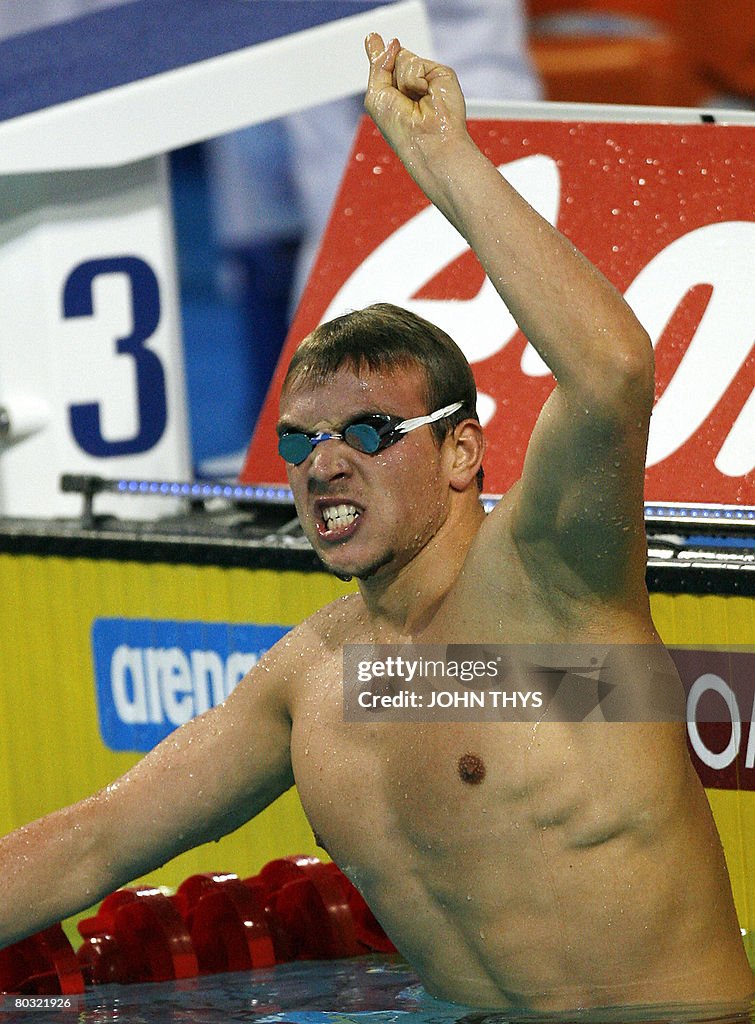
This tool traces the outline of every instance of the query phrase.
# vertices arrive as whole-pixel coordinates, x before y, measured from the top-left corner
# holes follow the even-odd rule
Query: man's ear
[[[463,491],[473,482],[482,463],[485,449],[485,440],[480,423],[473,419],[468,419],[457,425],[445,440],[448,461],[447,466],[450,486],[456,491]]]

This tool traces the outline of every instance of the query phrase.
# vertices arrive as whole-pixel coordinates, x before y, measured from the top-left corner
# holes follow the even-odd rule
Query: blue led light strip
[[[645,503],[645,519],[652,521],[707,521],[730,525],[741,524],[755,524],[755,508],[749,506],[680,504],[674,503]]]
[[[231,501],[270,504],[293,504],[292,492],[288,487],[272,485],[247,485],[212,482],[185,482],[127,479],[110,481],[105,489],[126,495],[149,495],[184,498],[197,501],[219,498]]]
[[[703,522],[718,523],[722,525],[755,525],[755,508],[750,506],[712,505],[646,502],[644,508],[645,521]],[[500,495],[483,495],[481,501],[486,512],[490,512],[500,500]]]
[[[108,481],[99,479],[98,490],[106,490],[124,494],[176,497],[199,501],[217,498],[231,501],[268,504],[293,504],[293,496],[289,487],[281,485],[253,484],[249,485],[214,482],[187,482],[129,479],[123,479]],[[727,525],[755,525],[755,507],[747,506],[690,504],[646,502],[644,508],[645,521],[706,522]],[[482,495],[481,501],[486,512],[490,512],[500,500],[501,495]]]

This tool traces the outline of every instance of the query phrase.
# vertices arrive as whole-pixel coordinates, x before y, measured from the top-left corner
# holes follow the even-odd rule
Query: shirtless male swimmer
[[[308,434],[284,445],[298,515],[315,550],[332,572],[358,579],[359,590],[315,614],[277,644],[222,705],[178,729],[112,787],[9,835],[0,845],[0,943],[5,944],[66,917],[187,849],[235,830],[295,783],[314,832],[363,893],[383,926],[433,995],[469,1006],[553,1011],[609,1005],[743,1001],[753,990],[721,849],[703,790],[687,756],[684,723],[345,723],[342,704],[342,652],[344,643],[573,643],[660,644],[649,614],[643,510],[644,453],[653,396],[653,355],[647,336],[615,289],[505,182],[466,134],[464,99],[452,71],[371,35],[366,44],[371,67],[365,107],[425,194],[468,240],[507,305],[558,381],[532,434],[521,479],[486,518],[477,481],[484,448],[468,367],[435,340],[434,329],[388,306],[348,315],[303,342],[283,389],[279,434]],[[407,420],[462,401],[457,414],[410,431],[373,454],[357,450],[341,435],[347,426],[377,413]],[[459,759],[471,754],[476,777],[459,772]]]

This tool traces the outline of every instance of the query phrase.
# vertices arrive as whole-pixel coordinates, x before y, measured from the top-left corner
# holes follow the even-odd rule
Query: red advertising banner
[[[737,650],[685,649],[670,647],[670,652],[683,683],[687,700],[686,709],[688,744],[692,761],[706,788],[755,791],[755,648],[742,648]]]
[[[646,501],[755,505],[755,190],[752,177],[752,128],[735,126],[493,120],[470,121],[473,139],[525,198],[574,242],[622,292],[651,336],[656,352],[657,393],[647,454]],[[542,404],[555,384],[550,373],[521,333],[463,239],[428,202],[367,118],[363,119],[319,257],[312,272],[249,449],[241,479],[248,482],[284,483],[285,469],[275,450],[275,426],[281,379],[295,346],[320,322],[375,301],[389,301],[412,310],[441,326],[457,341],[471,362],[480,394],[479,412],[487,434],[486,492],[503,494],[520,475],[528,439]]]

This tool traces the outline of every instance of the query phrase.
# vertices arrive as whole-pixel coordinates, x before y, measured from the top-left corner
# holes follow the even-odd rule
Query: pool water
[[[748,1007],[697,1007],[673,1006],[573,1012],[565,1015],[547,1015],[516,1011],[490,1013],[434,999],[424,991],[410,968],[397,957],[370,956],[325,962],[301,961],[249,972],[203,976],[183,981],[154,984],[110,985],[88,989],[84,996],[74,997],[72,1009],[65,1011],[15,1011],[5,1005],[0,1012],[0,1021],[51,1024],[158,1024],[169,1021],[184,1024],[237,1024],[253,1021],[257,1024],[509,1024],[626,1024],[648,1020],[661,1024],[745,1024],[755,1020],[755,1002]]]

